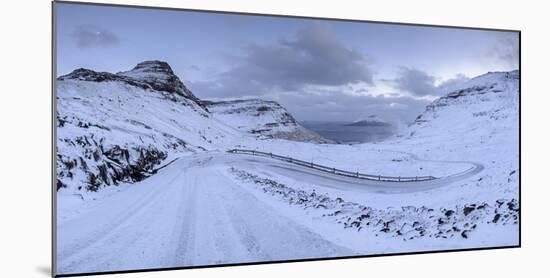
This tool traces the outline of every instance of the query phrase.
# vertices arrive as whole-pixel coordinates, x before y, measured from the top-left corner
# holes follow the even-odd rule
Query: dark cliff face
[[[58,80],[76,80],[96,82],[100,82],[117,81],[121,82],[144,89],[149,89],[176,94],[191,100],[202,106],[199,99],[188,89],[174,73],[167,62],[153,60],[155,61],[145,61],[138,64],[130,71],[120,72],[115,74],[107,72],[96,72],[92,70],[82,68],[75,70],[69,74],[58,77]]]

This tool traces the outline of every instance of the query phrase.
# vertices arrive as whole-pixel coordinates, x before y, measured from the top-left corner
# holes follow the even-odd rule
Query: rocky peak
[[[169,64],[163,61],[151,60],[153,61],[145,61],[138,64],[130,71],[119,72],[115,74],[107,72],[97,72],[92,70],[81,68],[75,70],[69,74],[58,77],[58,80],[74,80],[98,82],[115,81],[120,81],[144,89],[150,89],[177,94],[193,101],[202,106],[199,99],[187,88],[175,74]]]
[[[174,73],[172,69],[167,62],[155,60],[150,60],[152,61],[145,61],[137,64],[130,72],[134,72],[135,73],[139,72],[150,73],[159,73],[169,75],[174,75]]]
[[[155,90],[178,94],[196,102],[200,101],[193,94],[181,81],[174,73],[169,64],[163,61],[153,60],[151,61],[145,61],[138,64],[131,70],[117,73],[117,75],[129,77],[138,80],[142,81],[150,85]]]

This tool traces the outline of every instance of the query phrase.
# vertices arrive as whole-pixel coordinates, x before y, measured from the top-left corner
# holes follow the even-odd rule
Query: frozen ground
[[[275,208],[259,199],[240,183],[226,177],[224,173],[227,160],[214,158],[209,155],[198,155],[181,159],[162,170],[156,175],[142,182],[103,199],[74,206],[60,207],[60,214],[65,210],[72,212],[65,218],[60,218],[58,224],[58,270],[62,273],[87,272],[227,263],[280,260],[351,255],[354,251],[327,240],[315,231],[287,217]],[[232,163],[238,163],[233,158]]]
[[[445,247],[452,248],[467,239],[459,235],[464,231],[464,225],[477,220],[461,220],[460,232],[453,241],[444,241],[440,238],[427,244],[421,240],[410,245],[390,244],[373,240],[379,236],[360,229],[345,229],[345,225],[351,226],[360,224],[342,224],[342,219],[358,213],[362,215],[367,207],[358,203],[351,203],[344,200],[361,201],[361,196],[372,196],[371,190],[380,191],[381,184],[372,181],[361,184],[353,184],[346,188],[346,181],[337,181],[326,175],[319,175],[313,171],[307,175],[300,171],[284,168],[286,163],[267,159],[219,152],[210,152],[183,157],[166,167],[150,178],[97,200],[59,203],[58,236],[58,270],[62,273],[87,272],[263,261],[329,257],[413,250],[427,250]],[[248,172],[256,172],[265,177],[294,185],[285,190],[307,192],[307,197],[300,203],[299,199],[292,201],[281,194],[274,194],[264,189],[267,180]],[[407,192],[422,190],[426,183],[405,183],[400,185],[391,185]],[[446,186],[458,180],[477,174],[469,172],[450,179],[439,179],[436,186]],[[432,216],[409,212],[414,218],[406,217],[412,226],[416,220],[425,222]],[[317,192],[312,195],[327,196],[316,200],[317,204],[309,207],[302,206],[312,202],[311,192]],[[500,238],[489,237],[484,239],[487,245],[502,243]],[[425,226],[426,233],[438,234],[437,227]],[[368,208],[373,211],[391,218],[391,213]],[[300,183],[304,177],[310,177],[312,184]],[[433,215],[446,215],[437,211]]]

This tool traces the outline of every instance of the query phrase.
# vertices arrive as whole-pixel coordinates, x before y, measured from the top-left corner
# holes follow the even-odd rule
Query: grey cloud
[[[196,65],[191,65],[187,67],[190,69],[196,71],[201,71],[201,67],[200,67]]]
[[[382,118],[397,123],[410,123],[424,110],[429,101],[408,96],[402,96],[398,94],[391,93],[387,93],[383,95],[375,96],[363,94],[359,95],[353,95],[347,94],[335,89],[327,89],[323,90],[319,89],[305,88],[299,92],[284,92],[282,93],[278,91],[266,92],[262,95],[254,94],[255,90],[262,90],[261,84],[249,84],[245,87],[241,86],[236,86],[232,87],[229,96],[234,97],[238,96],[243,97],[260,97],[267,100],[275,100],[288,109],[297,120],[304,121],[354,121],[359,119],[363,119],[370,115],[374,114],[378,115]],[[214,83],[204,82],[199,83],[194,83],[192,88],[200,97],[204,97],[204,93],[199,95],[200,90],[205,89],[210,92],[227,92]],[[214,98],[223,98],[228,96],[219,94],[208,96]]]
[[[398,77],[394,81],[394,85],[399,89],[410,93],[415,96],[436,96],[444,94],[449,89],[468,80],[466,76],[462,74],[458,74],[453,78],[447,80],[436,86],[435,84],[437,79],[436,77],[432,76],[425,72],[418,69],[402,67]]]
[[[516,68],[519,66],[519,58],[520,54],[519,49],[519,36],[515,33],[505,33],[501,34],[491,52],[490,55],[496,56],[496,58],[504,62],[509,66]]]
[[[436,78],[430,75],[423,71],[416,69],[403,67],[400,72],[400,76],[395,80],[396,87],[417,96],[433,95],[437,95],[437,89],[435,85]]]
[[[256,81],[252,80],[239,80],[227,78],[222,78],[212,81],[203,81],[187,82],[186,84],[195,94],[201,98],[225,98],[246,97],[262,95],[268,94],[268,88]]]
[[[495,64],[495,61],[498,68],[492,70],[511,70],[519,68],[520,51],[519,34],[514,32],[495,32],[491,33],[492,41],[488,44],[486,48],[477,53],[476,58],[483,59],[487,63]]]
[[[205,94],[210,97],[224,97],[265,94],[274,91],[282,91],[299,90],[308,85],[337,86],[362,82],[367,83],[372,83],[372,73],[367,64],[367,58],[360,52],[347,48],[336,36],[328,26],[320,23],[308,25],[298,32],[292,38],[282,39],[277,42],[267,45],[250,44],[242,48],[243,52],[241,56],[231,56],[230,62],[233,66],[229,70],[219,74],[210,82],[201,82],[189,85],[202,89]]]
[[[375,114],[384,119],[397,123],[410,123],[424,110],[429,101],[406,96],[389,97],[385,96],[355,95],[344,94],[336,91],[326,91],[324,92],[309,92],[298,94],[289,94],[281,95],[274,99],[279,102],[285,107],[299,120],[344,121],[353,121],[366,118],[370,115]]]
[[[98,26],[92,25],[78,25],[74,30],[71,35],[73,40],[77,47],[84,49],[98,47],[107,47],[116,45],[120,42],[118,36],[114,33]]]
[[[325,24],[310,24],[292,36],[267,45],[252,44],[243,47],[241,55],[228,57],[231,68],[224,72],[213,74],[211,80],[190,82],[186,84],[199,98],[218,98],[259,97],[277,101],[290,111],[298,120],[353,121],[374,114],[391,121],[407,123],[413,121],[429,102],[414,97],[391,94],[376,96],[365,94],[369,88],[354,88],[346,85],[361,83],[373,84],[373,74],[368,65],[368,57],[361,53],[345,46]],[[361,94],[353,95],[343,93],[340,88],[346,88],[347,92],[355,90]],[[432,86],[435,79],[430,81]]]
[[[437,86],[438,91],[440,91],[440,93],[445,94],[449,92],[449,90],[451,90],[456,86],[469,80],[470,79],[466,76],[462,74],[457,74],[454,78],[450,79],[447,80]]]

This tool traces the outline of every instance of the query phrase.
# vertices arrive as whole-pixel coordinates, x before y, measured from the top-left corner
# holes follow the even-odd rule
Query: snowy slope
[[[66,188],[63,192],[84,194],[111,185],[117,185],[122,182],[137,182],[153,174],[156,170],[179,156],[205,150],[227,150],[238,144],[242,146],[257,146],[255,138],[281,138],[290,140],[314,142],[328,142],[317,134],[300,126],[286,110],[276,102],[257,100],[218,102],[201,101],[183,84],[166,62],[158,61],[146,61],[138,64],[131,70],[116,73],[98,72],[87,69],[78,69],[57,79],[57,157],[58,189]]]
[[[235,138],[243,138],[241,133],[212,118],[210,114],[172,72],[168,64],[156,60],[138,64],[132,71],[115,74],[78,69],[67,75],[59,77],[57,81],[57,157],[58,189],[67,188],[64,193],[95,191],[104,186],[139,181],[154,173],[155,169],[179,156],[209,149],[223,149],[235,142]]]
[[[437,137],[448,136],[448,133],[454,134],[468,132],[469,136],[463,139],[473,139],[482,134],[503,132],[516,129],[518,121],[519,95],[519,71],[499,72],[488,73],[472,79],[456,88],[445,91],[443,96],[426,107],[426,111],[419,115],[410,129],[411,136],[416,138],[424,136]]]
[[[471,160],[485,165],[485,170],[477,180],[468,182],[456,193],[456,197],[473,200],[480,200],[504,198],[518,198],[519,184],[519,71],[493,72],[475,78],[449,91],[427,107],[425,112],[419,116],[404,137],[395,141],[403,149],[415,148],[417,155],[428,159]]]
[[[225,123],[230,125],[241,131],[254,134],[261,138],[267,138],[284,139],[298,141],[320,143],[329,143],[330,141],[321,137],[320,135],[299,125],[290,113],[277,102],[258,99],[243,99],[245,100],[221,101],[203,101],[209,111],[213,113],[214,117]]]
[[[507,165],[508,172],[503,177],[501,172],[497,175],[507,181],[507,175],[518,168],[519,146],[519,89],[518,71],[489,73],[462,84],[455,89],[442,93],[442,97],[431,103],[412,125],[404,129],[400,135],[382,142],[359,144],[350,146],[329,144],[319,145],[294,142],[277,142],[277,144],[264,144],[261,148],[265,151],[283,155],[291,155],[296,158],[338,168],[383,175],[424,175],[441,176],[460,170],[460,164],[441,163],[444,161],[477,161],[487,166],[494,164]],[[491,172],[495,167],[487,167]]]
[[[280,154],[287,154],[296,158],[325,165],[375,174],[430,175],[438,177],[452,176],[465,170],[469,162],[482,166],[483,170],[475,175],[426,191],[397,194],[363,192],[351,186],[345,188],[330,181],[319,182],[318,178],[290,177],[283,171],[264,168],[237,168],[233,172],[258,184],[275,187],[276,192],[268,195],[286,195],[281,184],[289,187],[288,192],[304,191],[309,196],[325,196],[332,199],[339,198],[347,205],[337,220],[368,238],[369,249],[378,252],[395,252],[488,246],[518,245],[519,232],[519,71],[488,73],[441,93],[442,97],[433,102],[402,135],[382,142],[353,145],[318,145],[294,143],[265,144],[264,150]],[[307,207],[311,219],[329,219],[341,213],[334,210],[316,209],[315,205]],[[403,244],[401,239],[406,239],[403,227],[421,228],[414,221],[419,221],[424,232],[409,243]],[[362,216],[365,208],[381,211],[381,216],[375,222]],[[290,213],[298,218],[304,216],[299,206]],[[279,204],[280,208],[288,206],[289,199],[283,198]],[[379,223],[393,223],[386,228]],[[312,225],[319,225],[319,221],[312,220]]]

